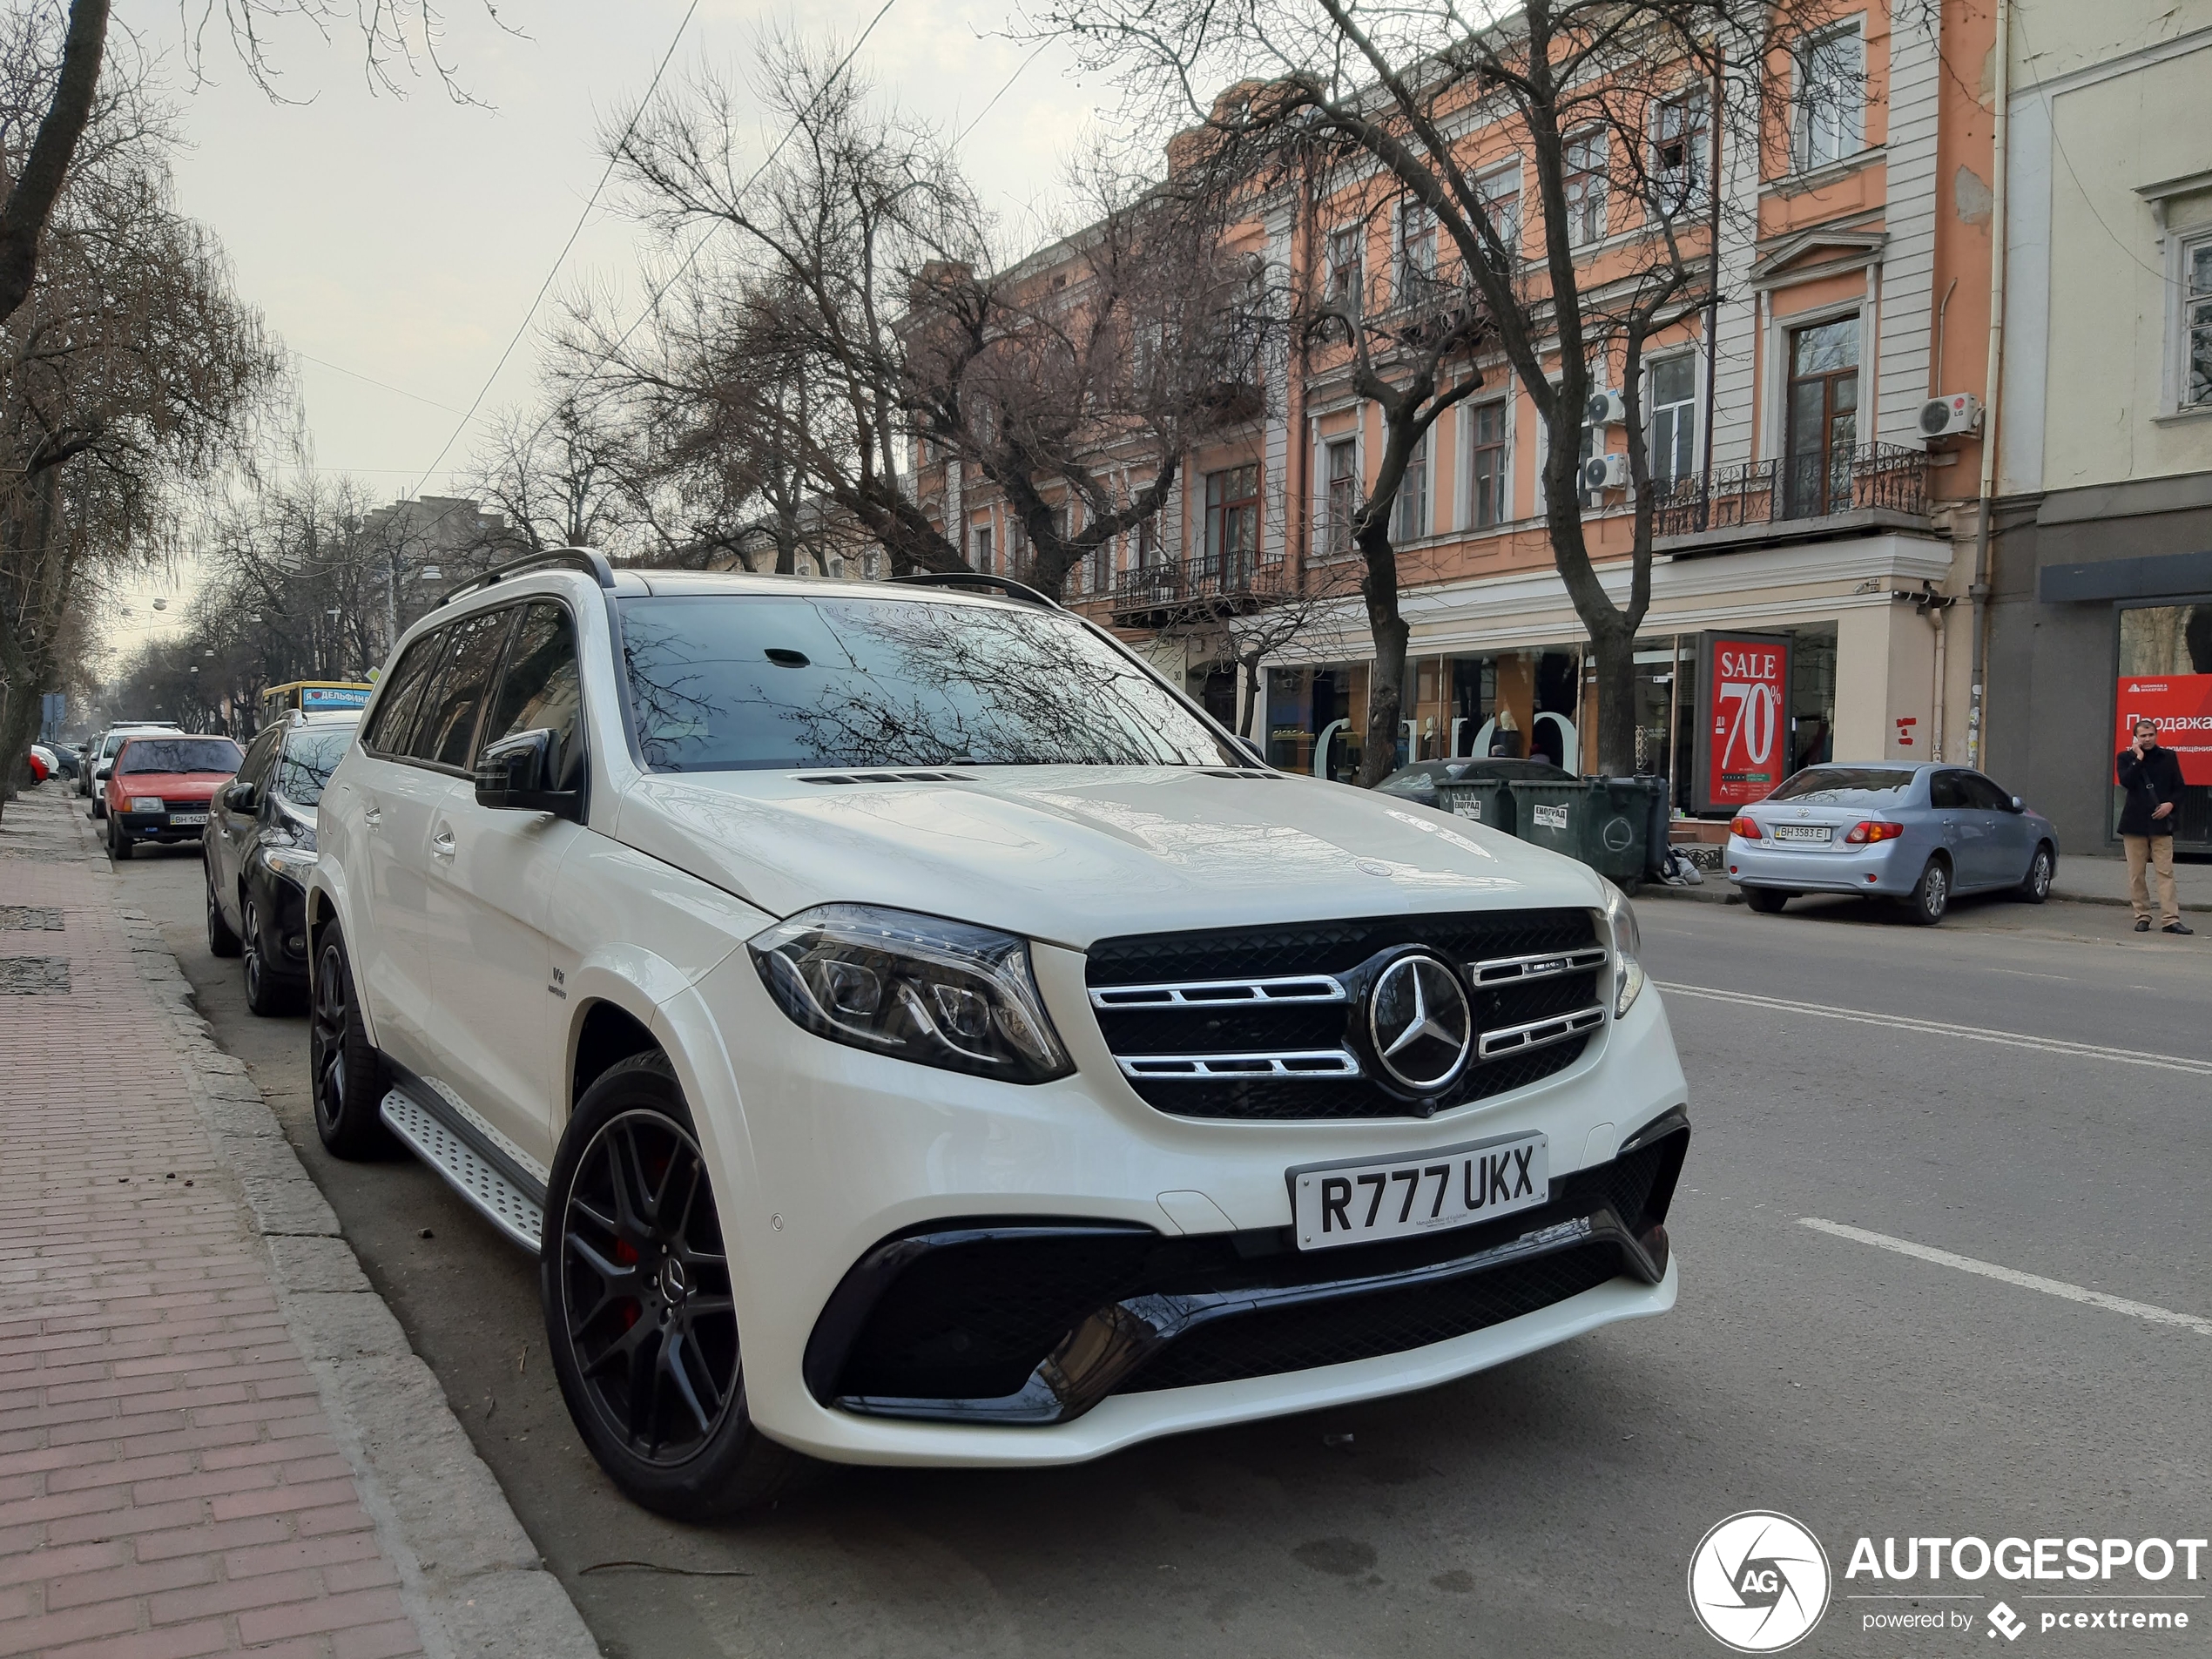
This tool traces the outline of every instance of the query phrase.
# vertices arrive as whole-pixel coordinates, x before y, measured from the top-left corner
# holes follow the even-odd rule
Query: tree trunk
[[[1403,712],[1405,677],[1409,630],[1400,613],[1395,559],[1385,513],[1371,513],[1359,537],[1368,569],[1361,584],[1374,649],[1367,713],[1358,784],[1370,789],[1397,769],[1397,746]]]
[[[1628,776],[1636,772],[1634,636],[1632,630],[1618,624],[1590,628],[1595,670],[1593,690],[1596,705],[1596,772],[1601,776]]]
[[[4,322],[28,297],[36,273],[39,241],[90,115],[104,53],[109,10],[108,0],[72,0],[60,71],[54,94],[19,174],[0,212],[0,322]]]
[[[1255,719],[1260,689],[1259,658],[1256,655],[1243,660],[1244,698],[1238,734],[1249,741],[1252,740]]]

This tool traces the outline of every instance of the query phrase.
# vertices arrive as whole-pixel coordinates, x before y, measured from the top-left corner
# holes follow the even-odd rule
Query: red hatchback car
[[[130,738],[120,748],[105,785],[108,846],[112,859],[127,860],[138,841],[172,843],[199,840],[208,819],[212,795],[235,774],[242,752],[231,738],[217,736],[152,734]]]

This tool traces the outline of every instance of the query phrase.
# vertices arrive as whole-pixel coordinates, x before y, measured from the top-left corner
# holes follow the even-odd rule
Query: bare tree
[[[617,550],[627,533],[647,514],[640,498],[642,475],[635,435],[626,422],[587,414],[575,394],[556,395],[545,414],[534,419],[521,411],[507,411],[479,450],[469,474],[468,492],[505,516],[516,536],[532,550],[550,547],[587,546]]]
[[[1421,0],[1376,10],[1323,0],[1046,0],[1035,28],[1075,39],[1096,65],[1120,71],[1138,108],[1197,116],[1222,146],[1253,156],[1296,151],[1332,158],[1343,183],[1365,177],[1433,221],[1500,353],[1534,404],[1548,441],[1542,471],[1546,527],[1555,564],[1592,643],[1598,685],[1600,769],[1624,772],[1634,765],[1633,641],[1649,604],[1653,492],[1639,396],[1644,346],[1710,303],[1720,239],[1752,227],[1724,219],[1711,165],[1724,128],[1741,165],[1755,165],[1765,121],[1768,54],[1833,10],[1824,0],[1543,0],[1470,14],[1453,0]],[[1616,604],[1594,569],[1583,523],[1581,436],[1593,377],[1617,363],[1635,518],[1628,598]],[[1533,184],[1507,206],[1483,187],[1483,161],[1508,147],[1525,159]],[[1245,94],[1209,107],[1197,89],[1231,81],[1251,84]]]

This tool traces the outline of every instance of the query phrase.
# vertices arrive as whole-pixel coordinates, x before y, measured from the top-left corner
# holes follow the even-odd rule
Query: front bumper
[[[1738,886],[1796,892],[1844,892],[1900,896],[1911,893],[1926,860],[1926,853],[1907,838],[1860,848],[1784,849],[1768,842],[1752,843],[1732,834],[1726,844],[1723,869]]]
[[[305,983],[309,978],[304,888],[293,879],[272,868],[257,855],[250,862],[246,879],[258,902],[262,969],[286,982]]]
[[[145,813],[116,810],[112,814],[122,831],[133,840],[170,844],[199,840],[203,836],[209,813],[207,806],[180,807],[174,813]],[[197,816],[199,822],[180,825],[172,820],[179,815]]]
[[[675,1059],[725,1205],[753,1420],[773,1438],[826,1460],[884,1464],[1048,1465],[1082,1460],[1154,1436],[1417,1389],[1487,1367],[1615,1320],[1663,1312],[1677,1282],[1658,1213],[1603,1217],[1576,1182],[1687,1100],[1686,1088],[1656,989],[1556,1076],[1427,1118],[1242,1122],[1176,1118],[1145,1104],[1122,1077],[1087,1007],[1082,955],[1039,945],[1032,951],[1045,1001],[1078,1069],[1071,1077],[1026,1089],[923,1068],[833,1044],[799,1030],[769,1000],[743,950],[659,1007],[656,1031]],[[1413,1157],[1482,1135],[1542,1130],[1550,1143],[1554,1205],[1482,1229],[1426,1238],[1410,1256],[1366,1246],[1303,1257],[1288,1246],[1291,1168],[1342,1158]],[[1103,1291],[1092,1262],[1018,1320],[1020,1339],[954,1386],[954,1362],[922,1393],[887,1370],[871,1323],[889,1284],[927,1256],[960,1261],[946,1234],[1014,1234],[1047,1245],[1058,1234],[1113,1259]],[[1325,1303],[1395,1328],[1344,1343],[1312,1310]],[[909,1325],[908,1353],[931,1350],[932,1332]],[[935,1332],[955,1361],[961,1329]],[[1048,1359],[1066,1387],[1035,1381]],[[947,1400],[996,1402],[996,1411],[947,1407]]]

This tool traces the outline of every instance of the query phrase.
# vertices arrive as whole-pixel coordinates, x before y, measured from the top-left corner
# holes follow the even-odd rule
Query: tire
[[[2055,856],[2047,843],[2041,843],[2037,846],[2026,876],[2014,894],[2021,902],[2041,905],[2047,899],[2055,873]]]
[[[288,981],[269,970],[262,949],[262,930],[257,905],[251,898],[245,900],[242,915],[246,928],[243,941],[243,975],[247,1007],[259,1017],[277,1017],[294,1013],[300,1000],[297,988]]]
[[[224,917],[217,897],[212,870],[203,855],[203,863],[206,889],[206,931],[209,948],[214,956],[226,958],[239,956],[242,948],[239,937],[231,927]]]
[[[765,1503],[807,1460],[764,1436],[752,1423],[745,1399],[725,1242],[690,1112],[666,1058],[654,1052],[621,1062],[591,1084],[564,1135],[550,1175],[540,1264],[541,1297],[554,1369],[574,1422],[590,1453],[625,1495],[651,1512],[697,1523],[725,1518]]]
[[[133,844],[127,832],[123,829],[118,820],[111,816],[108,820],[107,840],[111,860],[116,862],[128,861],[132,856]]]
[[[91,816],[94,821],[104,821],[106,817],[104,795],[96,793],[92,797]]]
[[[1757,887],[1745,887],[1742,890],[1746,905],[1754,912],[1764,914],[1780,914],[1791,894],[1783,891]]]
[[[1940,922],[1947,910],[1951,894],[1950,870],[1942,858],[1931,858],[1905,901],[1913,921],[1919,926],[1934,926]]]
[[[346,1160],[364,1160],[389,1154],[397,1144],[378,1114],[381,1100],[391,1085],[381,1056],[369,1042],[360,1014],[354,982],[342,941],[334,925],[326,928],[317,941],[309,1033],[310,1078],[315,1122],[322,1143],[334,1156]]]

